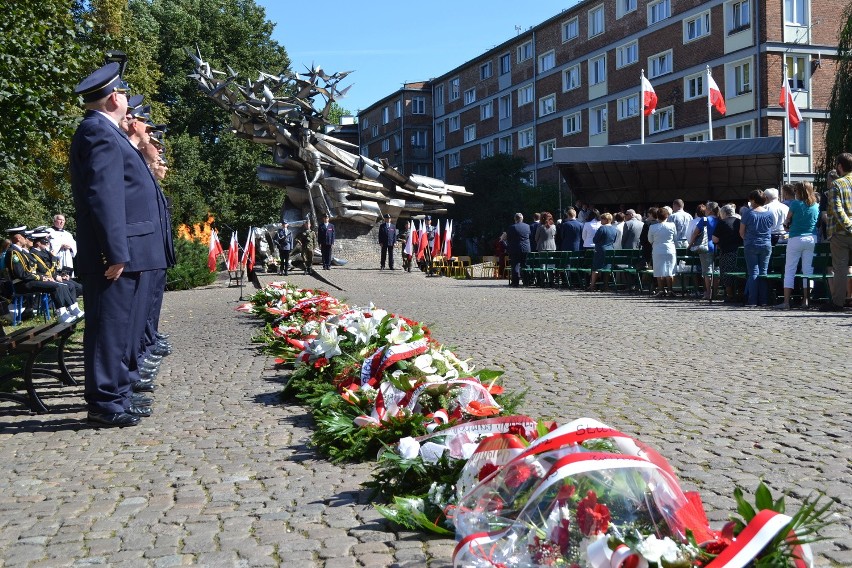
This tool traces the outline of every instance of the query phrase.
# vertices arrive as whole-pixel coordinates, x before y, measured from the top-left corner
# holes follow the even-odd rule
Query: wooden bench
[[[0,338],[0,355],[5,357],[26,354],[27,358],[23,368],[10,371],[0,377],[0,388],[7,388],[17,378],[23,378],[26,394],[14,392],[0,392],[0,400],[8,400],[18,402],[27,406],[34,412],[48,412],[47,408],[36,392],[33,379],[37,377],[55,378],[65,386],[77,386],[77,382],[69,373],[65,360],[65,347],[68,340],[75,330],[76,322],[60,323],[56,322],[35,327],[16,330],[8,335],[3,334]],[[47,367],[37,363],[39,356],[50,345],[55,343],[57,350],[56,368]]]

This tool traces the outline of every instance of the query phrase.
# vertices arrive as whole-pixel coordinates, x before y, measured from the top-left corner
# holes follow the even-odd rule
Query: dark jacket
[[[511,256],[530,252],[530,226],[522,222],[511,225],[507,230],[507,252]]]
[[[560,226],[560,237],[559,250],[568,251],[579,251],[582,246],[582,236],[583,224],[575,219],[571,219],[562,222]]]
[[[530,248],[528,252],[535,252],[537,249],[537,245],[535,237],[537,230],[541,223],[537,221],[533,221],[533,222],[529,224],[529,230],[531,238],[530,241]]]
[[[333,245],[335,241],[335,228],[333,224],[329,222],[328,224],[324,226],[321,223],[318,227],[316,232],[317,236],[317,240],[320,245]]]
[[[379,243],[384,246],[393,246],[397,238],[397,230],[395,225],[384,222],[379,226],[378,239]]]

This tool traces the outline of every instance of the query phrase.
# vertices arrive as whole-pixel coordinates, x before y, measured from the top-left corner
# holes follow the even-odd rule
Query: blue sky
[[[355,70],[339,87],[354,86],[338,103],[353,113],[400,89],[403,83],[426,80],[440,75],[516,35],[515,25],[525,30],[576,4],[576,0],[564,2],[544,0],[473,2],[461,0],[436,0],[417,2],[380,0],[367,2],[324,0],[302,4],[280,0],[254,0],[266,9],[267,18],[277,24],[272,37],[287,49],[293,71],[300,72],[313,63],[321,66],[327,73]]]

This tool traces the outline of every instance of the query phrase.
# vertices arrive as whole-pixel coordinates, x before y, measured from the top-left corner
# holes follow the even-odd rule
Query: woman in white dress
[[[675,224],[668,221],[669,213],[666,208],[660,208],[656,215],[658,223],[649,227],[648,239],[652,246],[652,254],[653,272],[658,282],[658,290],[655,297],[674,297],[673,286],[673,277],[676,264],[676,252],[675,241],[677,230]]]

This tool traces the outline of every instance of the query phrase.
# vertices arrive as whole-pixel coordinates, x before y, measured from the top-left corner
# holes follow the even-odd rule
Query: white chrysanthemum
[[[398,447],[399,454],[406,459],[414,459],[419,455],[421,446],[419,442],[412,437],[405,437],[399,440]]]
[[[655,563],[661,567],[663,558],[668,563],[672,563],[678,560],[680,554],[680,550],[676,542],[668,537],[659,540],[655,535],[650,535],[636,546],[636,551],[640,553],[649,563]]]
[[[302,328],[302,334],[306,336],[311,335],[319,328],[320,324],[317,320],[312,320],[305,323]]]

